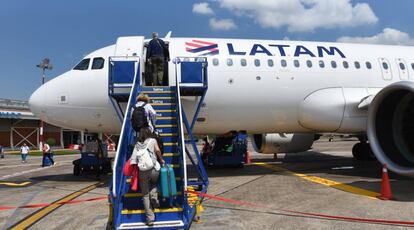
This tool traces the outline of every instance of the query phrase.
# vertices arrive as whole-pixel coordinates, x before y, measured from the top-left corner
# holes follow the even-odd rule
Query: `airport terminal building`
[[[27,101],[4,99],[0,99],[0,145],[7,148],[14,149],[18,149],[25,142],[30,148],[38,148],[39,144],[40,130],[39,126],[40,120],[36,117],[30,111]],[[71,144],[80,142],[80,132],[76,131],[68,130],[45,123],[44,124],[44,140],[53,142],[55,146],[63,148]]]

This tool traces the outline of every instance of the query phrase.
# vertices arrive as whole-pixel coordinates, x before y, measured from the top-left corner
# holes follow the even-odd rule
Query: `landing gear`
[[[362,161],[372,161],[376,160],[376,158],[371,149],[369,144],[366,142],[362,142],[354,145],[352,149],[352,155],[353,155],[355,159]]]

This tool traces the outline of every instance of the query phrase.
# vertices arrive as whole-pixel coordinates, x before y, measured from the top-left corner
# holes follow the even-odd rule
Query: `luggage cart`
[[[113,158],[108,157],[107,149],[107,145],[102,143],[100,145],[96,142],[92,142],[86,144],[82,149],[81,154],[81,158],[73,161],[74,168],[73,173],[76,177],[82,174],[93,173],[106,174],[112,172],[111,161],[112,163]],[[102,154],[99,154],[101,150]]]
[[[243,167],[246,162],[245,162],[247,151],[247,135],[244,133],[238,133],[231,137],[218,137],[215,141],[215,146],[211,152],[210,152],[206,158],[207,160],[207,165],[211,167],[222,166],[239,167]]]

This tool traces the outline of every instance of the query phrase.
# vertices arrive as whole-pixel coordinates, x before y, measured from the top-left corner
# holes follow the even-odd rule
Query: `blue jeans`
[[[26,162],[26,159],[28,154],[21,154],[22,160],[22,161]]]

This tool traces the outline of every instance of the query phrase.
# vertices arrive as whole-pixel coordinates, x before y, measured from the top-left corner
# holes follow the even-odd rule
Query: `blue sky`
[[[335,41],[340,38],[344,41],[413,45],[414,28],[411,24],[414,20],[414,0],[354,0],[244,0],[220,0],[180,1],[176,0],[154,1],[121,0],[73,0],[69,1],[35,0],[0,1],[0,98],[21,99],[25,101],[40,84],[40,71],[36,66],[45,57],[49,57],[54,66],[53,70],[47,72],[47,78],[51,79],[68,70],[86,54],[98,48],[114,43],[119,36],[139,35],[150,36],[152,31],[158,31],[161,36],[171,30],[174,36],[222,37],[239,38],[278,39]],[[344,14],[346,6],[350,11]],[[328,12],[332,16],[324,16]]]

